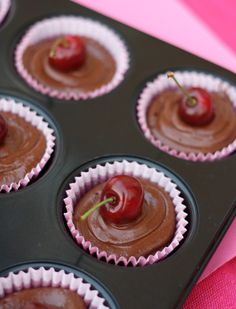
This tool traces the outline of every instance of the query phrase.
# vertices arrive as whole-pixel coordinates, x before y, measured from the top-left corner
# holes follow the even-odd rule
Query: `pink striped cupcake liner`
[[[126,46],[119,36],[112,30],[99,22],[83,17],[62,16],[58,17],[50,18],[38,22],[31,26],[21,40],[16,49],[15,56],[15,64],[18,72],[30,87],[43,94],[60,99],[71,100],[76,100],[94,98],[105,94],[113,90],[124,78],[124,76],[129,66],[129,55]],[[23,61],[23,54],[27,47],[40,41],[58,36],[64,35],[68,34],[81,36],[85,36],[95,40],[106,48],[113,57],[116,63],[116,72],[112,80],[107,84],[93,91],[85,92],[79,92],[75,90],[60,90],[54,89],[37,81],[27,70],[24,66]]]
[[[0,98],[0,111],[6,112],[10,112],[14,114],[18,115],[42,132],[45,137],[46,141],[46,148],[44,153],[40,161],[32,170],[25,175],[23,179],[21,179],[17,182],[14,182],[10,184],[4,184],[0,186],[0,192],[6,191],[4,192],[16,191],[23,187],[27,186],[33,178],[36,178],[42,170],[50,158],[54,150],[55,140],[54,131],[49,127],[48,123],[44,120],[42,116],[37,115],[36,111],[32,111],[29,107],[24,105],[18,101],[17,102],[13,99],[9,98]]]
[[[48,269],[41,267],[37,269],[31,267],[26,270],[20,271],[17,273],[11,272],[5,277],[0,277],[0,299],[12,293],[28,289],[44,287],[48,287],[63,288],[68,289],[80,295],[89,309],[108,309],[108,307],[104,305],[105,299],[100,296],[98,291],[94,289],[91,284],[84,281],[84,279],[75,277],[74,273],[67,273],[63,270],[56,270],[52,267]]]
[[[9,0],[0,0],[0,24],[1,24],[9,10],[11,3],[11,1]]]
[[[193,161],[212,161],[221,159],[227,156],[236,150],[236,139],[231,143],[225,147],[213,153],[187,153],[176,150],[158,140],[151,132],[146,121],[146,116],[147,110],[153,98],[154,97],[166,89],[176,86],[173,80],[168,79],[166,73],[157,76],[152,82],[148,82],[141,94],[137,104],[137,118],[144,135],[154,146],[167,153],[178,158]],[[227,94],[233,105],[236,109],[236,88],[234,87],[228,82],[218,77],[204,73],[185,71],[176,71],[175,76],[182,85],[186,87],[202,87],[210,92],[212,91],[223,92]]]
[[[110,262],[117,265],[121,264],[125,266],[131,265],[134,266],[143,266],[155,263],[163,259],[175,249],[180,243],[183,240],[185,232],[187,231],[186,227],[188,223],[186,219],[187,215],[186,210],[185,212],[186,207],[178,189],[175,183],[161,172],[159,172],[154,168],[148,167],[147,165],[124,160],[119,162],[117,161],[103,165],[99,165],[86,171],[81,173],[81,176],[75,177],[75,181],[70,184],[70,189],[65,192],[67,196],[64,200],[66,211],[64,214],[66,222],[72,236],[75,240],[84,250],[88,251],[91,255],[95,255],[98,259],[102,259],[109,263]],[[122,174],[147,179],[163,188],[169,195],[174,205],[176,214],[176,230],[172,241],[164,248],[146,257],[142,256],[138,258],[132,256],[128,258],[121,256],[119,257],[114,254],[109,255],[104,251],[100,251],[100,249],[92,244],[89,239],[85,239],[78,229],[77,230],[73,222],[73,211],[77,201],[87,192],[96,185],[104,182],[116,175],[120,175]]]

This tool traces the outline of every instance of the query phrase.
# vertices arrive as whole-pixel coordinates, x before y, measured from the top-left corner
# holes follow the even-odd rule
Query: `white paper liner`
[[[16,48],[15,59],[15,63],[17,70],[27,83],[37,91],[49,96],[67,100],[75,100],[93,98],[109,92],[113,89],[123,80],[125,72],[127,71],[129,64],[129,55],[124,43],[117,34],[106,26],[100,23],[87,18],[67,16],[49,18],[38,22],[30,27]],[[116,62],[116,71],[112,80],[107,84],[93,91],[87,92],[79,92],[75,90],[71,91],[54,89],[40,83],[32,76],[30,74],[24,66],[22,59],[25,49],[29,46],[45,39],[57,36],[65,35],[67,34],[85,36],[94,39],[106,48],[112,55]]]
[[[37,269],[31,267],[26,270],[17,272],[19,273],[10,272],[7,277],[0,277],[0,298],[3,298],[9,294],[20,291],[26,289],[44,287],[59,287],[68,289],[75,292],[81,296],[89,309],[108,309],[108,307],[104,305],[105,299],[100,296],[98,291],[93,288],[90,284],[84,281],[84,279],[75,277],[73,273],[67,273],[63,270],[56,270],[52,267],[48,269],[41,267]]]
[[[66,191],[67,198],[63,199],[67,210],[64,214],[67,224],[72,235],[79,245],[80,245],[91,254],[95,254],[98,259],[105,258],[106,262],[110,262],[118,264],[137,266],[142,266],[154,263],[164,258],[177,247],[184,236],[183,236],[186,231],[186,226],[188,223],[185,219],[187,215],[185,211],[186,206],[184,205],[182,196],[180,198],[180,192],[170,178],[166,177],[162,172],[158,172],[155,168],[151,168],[146,165],[135,162],[129,162],[125,160],[120,162],[116,161],[112,163],[107,163],[103,166],[98,164],[95,168],[91,168],[86,172],[82,172],[80,177],[75,177],[75,182],[70,184],[70,189]],[[119,175],[124,174],[149,180],[154,183],[162,187],[170,196],[174,205],[176,214],[176,229],[174,237],[169,245],[158,251],[154,254],[147,257],[141,256],[138,258],[132,256],[128,258],[124,257],[117,257],[115,254],[109,255],[104,251],[100,251],[98,247],[92,245],[89,240],[84,238],[76,228],[73,222],[73,210],[76,203],[84,194],[97,184],[107,181],[110,178],[115,175]]]
[[[174,81],[167,78],[167,73],[158,75],[158,77],[151,82],[148,82],[146,86],[142,92],[138,101],[137,108],[137,115],[138,121],[145,136],[153,145],[165,152],[169,153],[169,154],[182,159],[194,161],[212,161],[220,159],[227,156],[231,153],[236,150],[236,138],[232,143],[221,149],[213,153],[189,153],[183,152],[173,149],[169,146],[163,143],[154,136],[152,134],[147,124],[146,117],[146,113],[149,106],[154,96],[168,88],[172,87],[176,87]],[[185,71],[176,71],[175,75],[177,79],[183,86],[188,87],[200,87],[205,89],[212,93],[212,91],[219,92],[223,92],[227,94],[232,103],[234,108],[236,108],[236,88],[226,81],[214,76],[209,74],[192,71],[193,72]]]
[[[10,98],[0,98],[0,112],[11,112],[18,115],[30,123],[35,127],[42,132],[45,137],[46,141],[46,148],[44,153],[40,161],[31,171],[26,174],[24,178],[16,182],[10,184],[4,184],[0,186],[0,192],[4,191],[9,192],[13,190],[17,191],[21,187],[25,187],[31,180],[33,178],[37,177],[47,162],[50,158],[52,153],[53,153],[53,149],[55,145],[55,140],[54,131],[49,127],[48,123],[44,120],[42,116],[37,115],[35,111],[30,110],[30,108],[15,100]]]
[[[0,25],[1,23],[4,19],[10,7],[11,1],[9,0],[0,0]]]

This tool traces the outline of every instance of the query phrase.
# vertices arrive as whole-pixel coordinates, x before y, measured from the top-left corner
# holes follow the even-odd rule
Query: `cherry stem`
[[[52,48],[51,48],[49,56],[52,58],[55,57],[57,47],[61,44],[63,45],[63,47],[67,48],[69,44],[68,43],[68,42],[65,37],[60,37],[62,38],[58,38],[54,43],[52,46]]]
[[[84,220],[92,213],[97,209],[104,205],[108,203],[111,203],[115,201],[115,197],[112,197],[108,198],[102,201],[94,206],[86,212],[81,216],[80,217],[81,220]]]
[[[167,76],[168,78],[172,78],[178,87],[182,92],[185,97],[186,95],[188,105],[191,107],[192,107],[196,106],[197,102],[196,98],[195,98],[189,94],[187,90],[179,83],[175,76],[173,72],[167,72]]]

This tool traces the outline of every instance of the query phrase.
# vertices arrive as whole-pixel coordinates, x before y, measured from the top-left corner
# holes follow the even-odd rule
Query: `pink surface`
[[[236,309],[236,258],[225,264],[216,271],[195,286],[184,304],[183,309]]]
[[[153,0],[147,0],[143,1],[131,0],[124,1],[114,0],[110,1],[106,0],[101,0],[97,1],[91,0],[75,0],[79,3],[95,10],[142,31],[169,42],[173,44],[236,72],[236,56],[230,48],[222,42],[223,41],[204,24],[188,7],[186,7],[182,1],[172,0],[159,1]],[[236,255],[236,220],[235,220],[205,270],[200,280],[204,278],[221,265]],[[229,11],[233,5],[234,0],[228,0],[229,6],[225,9],[225,1],[222,1],[222,5],[221,14],[225,10]],[[205,6],[207,1],[201,1],[185,0],[201,4]],[[221,36],[228,35],[222,29]],[[214,0],[216,2],[221,5],[221,0]],[[209,5],[212,5],[213,0],[211,0]],[[223,23],[219,23],[220,28]]]
[[[185,3],[193,10],[194,14],[196,14],[217,34],[222,40],[224,42],[236,53],[235,27],[236,15],[236,0],[229,0],[225,1],[219,0],[209,0],[205,1],[193,0],[181,0]]]
[[[236,58],[234,53],[228,46],[223,44],[220,38],[210,29],[206,27],[205,23],[196,16],[189,7],[185,6],[181,0],[167,0],[163,1],[151,0],[128,0],[124,1],[114,0],[74,0],[77,2],[88,7],[138,29],[183,48],[200,56],[236,72]],[[208,1],[197,1],[203,5]],[[229,3],[235,0],[228,0]],[[222,1],[222,5],[227,2]],[[234,30],[233,35],[236,34]]]

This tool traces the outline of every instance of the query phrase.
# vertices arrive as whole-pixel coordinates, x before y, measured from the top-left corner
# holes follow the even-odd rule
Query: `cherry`
[[[168,72],[167,75],[168,77],[173,79],[183,94],[183,96],[180,101],[179,108],[179,114],[182,120],[186,123],[195,126],[200,126],[205,125],[209,123],[213,120],[214,116],[214,106],[210,94],[205,90],[199,87],[193,87],[186,89],[180,85],[175,77],[173,72]]]
[[[101,206],[105,206],[99,209],[100,213],[104,219],[110,222],[117,224],[123,224],[131,221],[137,218],[141,214],[143,201],[144,197],[144,192],[142,186],[139,181],[135,178],[131,176],[123,175],[119,175],[113,177],[107,181],[103,189],[101,196],[101,202],[96,205],[88,211],[83,215],[81,217],[82,220],[86,219],[93,211]]]
[[[7,126],[5,119],[1,116],[1,113],[0,115],[0,144],[3,143],[4,140],[7,134],[8,129]]]
[[[183,97],[181,100],[179,107],[179,114],[182,119],[183,120],[187,123],[191,125],[198,126],[205,125],[209,123],[210,123],[214,116],[214,110],[212,101],[211,97],[208,92],[201,88],[195,87],[191,87],[193,88],[188,88],[188,92],[192,99],[192,100],[187,99],[189,98]]]
[[[81,38],[78,36],[70,35],[66,35],[62,37],[61,37],[54,42],[50,51],[49,56],[49,62],[51,66],[60,71],[68,71],[78,69],[84,63],[86,54],[85,45]]]
[[[123,223],[131,221],[138,217],[141,213],[143,201],[144,192],[142,187],[139,181],[135,178],[130,176],[124,175],[119,175],[112,178],[107,182],[102,192],[101,201],[109,198],[113,198],[112,202],[106,204],[105,207],[100,208],[100,212],[103,218],[111,222],[118,223]]]

